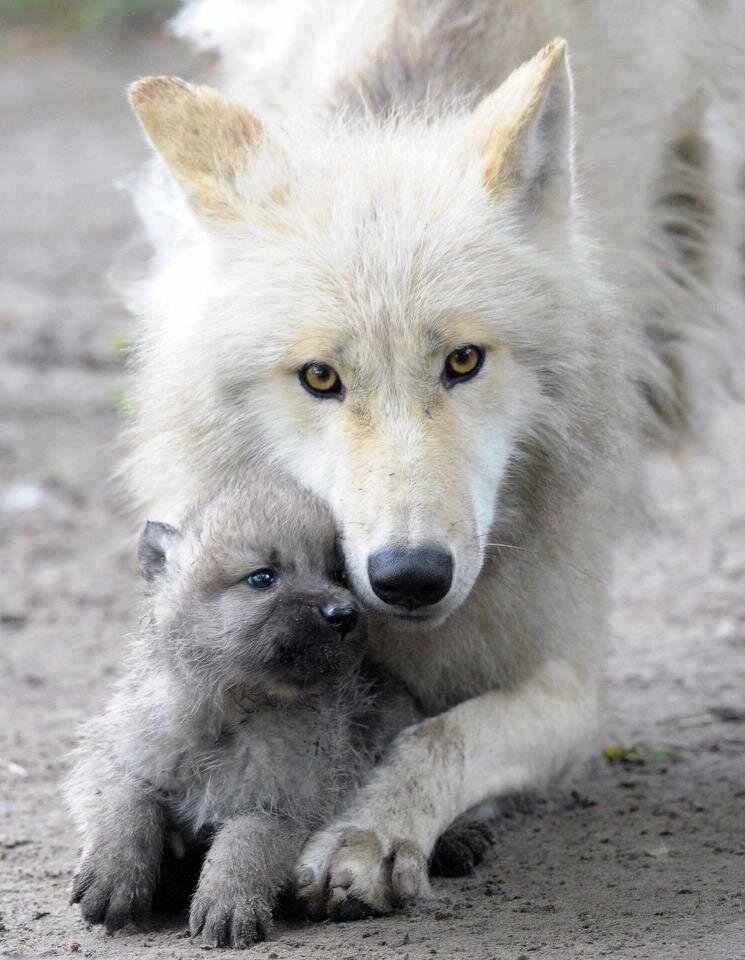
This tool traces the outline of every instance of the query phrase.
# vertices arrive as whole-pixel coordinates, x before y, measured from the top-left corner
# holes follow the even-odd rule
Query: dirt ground
[[[110,475],[116,461],[117,399],[123,375],[111,341],[132,327],[106,282],[107,267],[131,234],[134,219],[127,196],[113,188],[145,152],[121,94],[125,81],[147,73],[191,69],[184,52],[159,40],[104,42],[78,50],[6,35],[0,74],[2,161],[0,168],[0,364],[0,951],[2,957],[196,958],[203,948],[187,939],[182,918],[112,938],[87,928],[65,896],[77,843],[59,799],[58,784],[78,721],[99,704],[118,663],[124,636],[135,624],[139,584],[134,570],[130,523],[117,508]],[[616,650],[610,667],[607,722],[594,759],[563,790],[505,813],[490,862],[465,881],[436,882],[434,900],[390,919],[282,928],[253,954],[267,958],[502,958],[506,960],[592,958],[745,958],[745,594],[745,409],[732,406],[716,417],[710,448],[676,463],[661,459],[650,466],[654,518],[621,547],[613,627]],[[601,747],[643,744],[655,749],[612,761],[601,756]]]

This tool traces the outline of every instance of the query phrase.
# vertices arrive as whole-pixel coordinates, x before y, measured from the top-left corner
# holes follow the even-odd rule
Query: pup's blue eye
[[[256,589],[264,589],[273,585],[276,581],[276,577],[272,570],[268,569],[260,569],[249,574],[245,579],[250,586]]]

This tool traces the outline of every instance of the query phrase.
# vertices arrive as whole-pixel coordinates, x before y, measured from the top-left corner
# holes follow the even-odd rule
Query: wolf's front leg
[[[567,769],[584,754],[596,723],[598,700],[596,680],[561,662],[546,663],[530,680],[516,690],[490,692],[463,703],[404,732],[394,743],[389,757],[338,820],[313,836],[303,851],[295,874],[300,893],[314,907],[352,917],[364,905],[378,912],[388,912],[397,902],[425,894],[428,889],[428,861],[438,837],[456,817],[492,796],[541,786]]]
[[[81,862],[72,882],[71,903],[80,903],[83,919],[92,924],[104,923],[110,933],[132,920],[141,921],[149,915],[153,893],[157,882],[163,852],[165,816],[162,806],[146,787],[123,777],[121,782],[100,787],[100,796],[91,808],[92,815],[85,832]]]
[[[293,865],[308,834],[307,828],[292,822],[260,815],[246,815],[229,821],[222,826],[215,837],[206,858],[190,910],[190,927],[192,935],[200,934],[207,945],[242,948],[267,937],[272,927],[272,911],[279,891],[290,879]]]

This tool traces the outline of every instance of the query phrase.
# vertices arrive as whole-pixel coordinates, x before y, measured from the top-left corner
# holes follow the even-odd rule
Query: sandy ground
[[[77,845],[57,793],[76,723],[99,704],[118,663],[123,637],[134,624],[139,587],[128,537],[133,527],[117,510],[111,481],[119,416],[114,400],[123,375],[111,339],[132,324],[106,286],[106,269],[131,232],[133,218],[127,197],[111,188],[145,152],[121,94],[124,81],[145,73],[189,69],[184,53],[159,41],[112,45],[99,41],[84,51],[45,46],[11,52],[0,67],[2,259],[0,283],[0,541],[2,545],[0,617],[0,953],[3,957],[183,958],[200,956],[200,946],[185,937],[182,917],[112,939],[86,927],[65,897]],[[720,412],[709,449],[677,464],[662,459],[650,468],[655,518],[620,550],[607,723],[596,756],[564,790],[505,815],[498,828],[498,843],[488,863],[467,880],[435,883],[435,900],[390,919],[280,928],[272,941],[254,948],[257,957],[484,958],[745,958],[745,712],[745,411],[734,407]],[[600,756],[600,746],[642,744],[679,750],[612,763]]]

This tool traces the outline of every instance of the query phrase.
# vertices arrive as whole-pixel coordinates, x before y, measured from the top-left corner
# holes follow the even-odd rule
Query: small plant
[[[665,764],[677,762],[683,759],[683,752],[678,748],[667,745],[650,746],[642,743],[625,747],[616,745],[605,747],[602,751],[602,756],[611,763],[623,763],[632,765]]]

